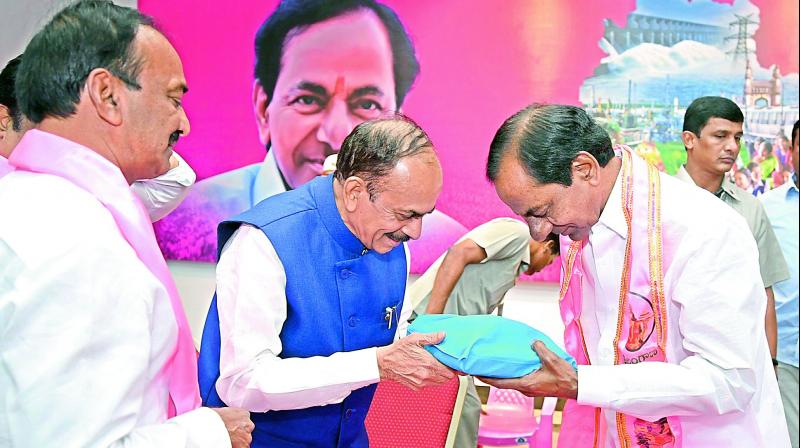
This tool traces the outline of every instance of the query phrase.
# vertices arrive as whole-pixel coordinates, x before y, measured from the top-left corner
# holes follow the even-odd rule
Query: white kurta
[[[15,171],[0,179],[0,392],[0,446],[23,447],[155,446],[164,447],[222,447],[230,445],[225,427],[216,413],[204,407],[167,421],[168,390],[160,371],[176,345],[177,327],[167,292],[141,261],[122,236],[110,213],[90,194],[60,177]]]
[[[587,347],[592,365],[578,367],[578,403],[602,407],[606,425],[605,447],[620,446],[615,429],[614,410],[654,422],[663,416],[680,416],[684,447],[785,447],[790,443],[764,331],[765,293],[759,272],[757,247],[744,219],[726,204],[704,191],[662,174],[662,217],[666,251],[673,251],[673,261],[663,274],[669,323],[667,354],[670,363],[651,362],[614,366],[613,340],[617,331],[618,301],[627,229],[621,209],[620,178],[616,183],[598,223],[593,227],[582,258],[584,271],[582,322]],[[667,240],[681,241],[678,247],[666,248]]]
[[[223,249],[217,268],[217,301],[221,339],[220,356],[220,375],[216,387],[219,396],[228,405],[241,407],[257,413],[275,410],[299,409],[342,402],[353,390],[378,382],[380,378],[375,347],[323,356],[304,358],[279,358],[282,348],[280,334],[287,315],[287,302],[285,294],[286,277],[284,268],[271,242],[261,230],[249,225],[242,225],[230,238]],[[393,321],[396,326],[395,338],[405,335],[412,308],[406,295],[400,316]]]

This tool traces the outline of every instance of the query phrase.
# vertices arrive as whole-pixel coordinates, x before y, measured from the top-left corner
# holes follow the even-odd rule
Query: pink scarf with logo
[[[627,225],[626,251],[620,287],[617,333],[614,340],[615,364],[636,364],[642,362],[667,362],[665,349],[668,323],[663,284],[663,257],[660,201],[661,197],[659,174],[655,168],[633,154],[629,148],[620,146],[614,149],[622,156],[622,209]],[[587,240],[570,243],[562,238],[563,267],[559,306],[565,326],[565,343],[567,351],[574,357],[579,365],[591,365],[580,320],[582,308],[582,287],[581,252]],[[676,417],[667,416],[655,422],[649,422],[617,412],[615,430],[621,447],[676,448],[681,446],[680,420]],[[604,445],[603,418],[600,409],[578,404],[575,400],[568,400],[564,410],[559,446],[568,447],[597,447]]]
[[[64,178],[95,196],[110,212],[123,236],[150,271],[161,283],[168,293],[178,328],[177,342],[174,353],[163,367],[161,374],[167,377],[170,397],[169,418],[200,407],[200,400],[197,379],[196,353],[187,320],[176,288],[165,261],[157,245],[151,222],[142,204],[131,191],[119,168],[95,152],[69,140],[37,130],[27,132],[8,160],[13,169],[48,174]]]

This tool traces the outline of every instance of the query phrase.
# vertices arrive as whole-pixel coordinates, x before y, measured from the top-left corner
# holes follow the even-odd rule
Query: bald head
[[[337,160],[336,178],[341,182],[352,176],[357,176],[365,180],[371,197],[379,192],[383,184],[382,179],[394,170],[403,159],[415,157],[420,163],[431,165],[441,175],[441,169],[431,141],[428,136],[415,122],[404,116],[397,114],[365,122],[357,125],[344,141]]]

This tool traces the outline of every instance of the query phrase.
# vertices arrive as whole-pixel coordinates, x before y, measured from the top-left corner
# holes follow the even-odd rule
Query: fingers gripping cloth
[[[575,360],[543,333],[521,322],[494,315],[481,315],[463,316],[444,314],[419,315],[408,328],[409,334],[418,333],[432,333],[444,331],[447,335],[440,344],[424,346],[435,358],[450,368],[472,375],[499,378],[514,378],[523,376],[541,368],[541,361],[531,346],[534,340],[540,340],[553,352],[576,368]]]

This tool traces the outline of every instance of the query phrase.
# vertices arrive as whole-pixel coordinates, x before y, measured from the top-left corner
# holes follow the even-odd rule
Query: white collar
[[[261,165],[254,181],[252,192],[253,195],[252,200],[253,205],[258,203],[267,198],[283,192],[287,191],[283,179],[281,175],[272,149],[270,149]]]

